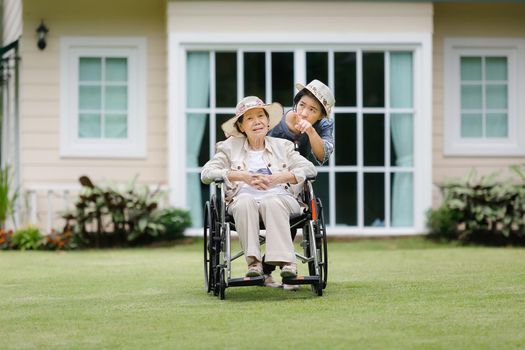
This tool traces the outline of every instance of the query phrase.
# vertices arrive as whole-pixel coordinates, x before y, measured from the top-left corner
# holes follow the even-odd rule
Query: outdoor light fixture
[[[43,20],[42,20],[40,25],[39,26],[36,30],[38,37],[37,45],[40,50],[43,50],[46,46],[46,35],[49,31],[47,27],[44,24]]]

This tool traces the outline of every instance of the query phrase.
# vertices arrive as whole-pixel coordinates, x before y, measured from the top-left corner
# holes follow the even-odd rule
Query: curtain
[[[392,108],[412,108],[413,104],[413,83],[412,52],[392,52],[390,55],[390,102]],[[413,176],[412,172],[394,172],[392,181],[391,214],[391,225],[395,227],[404,226],[413,226]],[[390,129],[392,141],[396,156],[393,166],[404,167],[413,165],[413,116],[409,113],[392,113],[390,116]]]
[[[188,52],[187,59],[187,108],[205,108],[209,107],[209,87],[210,83],[209,60],[209,52]],[[203,139],[206,127],[207,117],[206,113],[187,113],[186,147],[187,151],[187,168],[195,168],[199,166],[198,162],[198,158],[202,142],[208,142]],[[202,198],[200,177],[199,173],[189,173],[187,177],[187,202],[191,213],[192,223],[193,227],[202,227],[203,223],[203,198]]]

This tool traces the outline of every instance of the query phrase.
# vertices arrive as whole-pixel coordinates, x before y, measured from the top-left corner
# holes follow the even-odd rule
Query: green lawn
[[[418,238],[396,240],[329,242],[329,283],[323,297],[317,297],[304,285],[297,293],[260,287],[228,288],[224,302],[204,293],[203,287],[201,243],[163,248],[64,252],[0,252],[0,349],[153,349],[162,348],[267,349],[502,349],[525,348],[525,249],[464,247],[436,244]],[[244,267],[237,264],[236,271],[243,272]]]

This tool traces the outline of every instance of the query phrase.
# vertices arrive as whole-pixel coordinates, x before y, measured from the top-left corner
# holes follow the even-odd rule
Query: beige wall
[[[22,182],[25,187],[46,184],[74,184],[82,174],[90,175],[94,180],[106,179],[125,183],[138,173],[140,182],[163,184],[167,182],[167,168],[166,125],[167,103],[166,89],[167,81],[166,28],[166,2],[162,0],[113,0],[109,1],[95,0],[26,0],[23,6],[23,33],[21,43],[21,148]],[[147,41],[147,85],[147,158],[138,160],[116,159],[61,158],[59,154],[60,134],[60,54],[59,49],[61,36],[128,36],[145,37]],[[36,29],[42,18],[49,29],[46,50],[40,51],[36,46]]]
[[[444,37],[488,37],[525,38],[525,4],[435,4],[434,6],[433,69],[433,180],[435,184],[447,177],[465,176],[474,166],[480,174],[492,173],[497,170],[506,170],[508,165],[524,162],[525,157],[469,157],[443,156],[443,82],[444,76],[443,69]]]
[[[241,32],[270,32],[293,31],[306,33],[323,32],[432,32],[432,4],[399,3],[349,2],[336,1],[334,2],[322,1],[304,3],[296,1],[262,1],[258,2],[246,1],[215,1],[211,2],[171,1],[168,8],[169,32],[196,32],[227,32],[232,31]]]

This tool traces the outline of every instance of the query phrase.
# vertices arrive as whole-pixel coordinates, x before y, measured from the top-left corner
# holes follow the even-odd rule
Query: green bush
[[[132,246],[147,244],[159,239],[166,231],[166,224],[168,224],[174,232],[180,230],[179,225],[178,213],[158,209],[158,203],[164,195],[159,189],[151,191],[148,186],[136,184],[136,177],[131,181],[125,189],[121,190],[107,186],[96,186],[88,177],[84,176],[79,179],[83,189],[75,203],[75,210],[65,214],[66,223],[63,232],[73,232],[73,242],[81,246],[97,247]]]
[[[189,211],[176,208],[167,208],[159,211],[157,218],[158,222],[165,226],[165,232],[157,237],[161,240],[175,240],[184,238],[184,233],[185,229],[191,225],[191,217]]]
[[[0,169],[0,229],[4,229],[4,225],[6,220],[10,217],[12,218],[14,213],[14,205],[17,199],[18,195],[18,190],[13,190],[11,187],[11,180],[10,176],[11,174],[10,167],[6,166],[5,168]]]
[[[43,237],[39,229],[33,226],[28,226],[28,227],[16,230],[11,238],[11,242],[12,248],[16,249],[25,250],[35,250],[41,247],[43,243]]]
[[[477,179],[475,171],[471,171],[465,179],[450,180],[440,185],[444,198],[442,205],[438,208],[430,210],[427,215],[427,223],[432,237],[455,239],[466,242],[472,242],[495,245],[515,244],[520,245],[525,244],[525,172],[522,166],[512,166],[511,169],[516,176],[503,180],[499,179],[500,174],[496,173]]]

